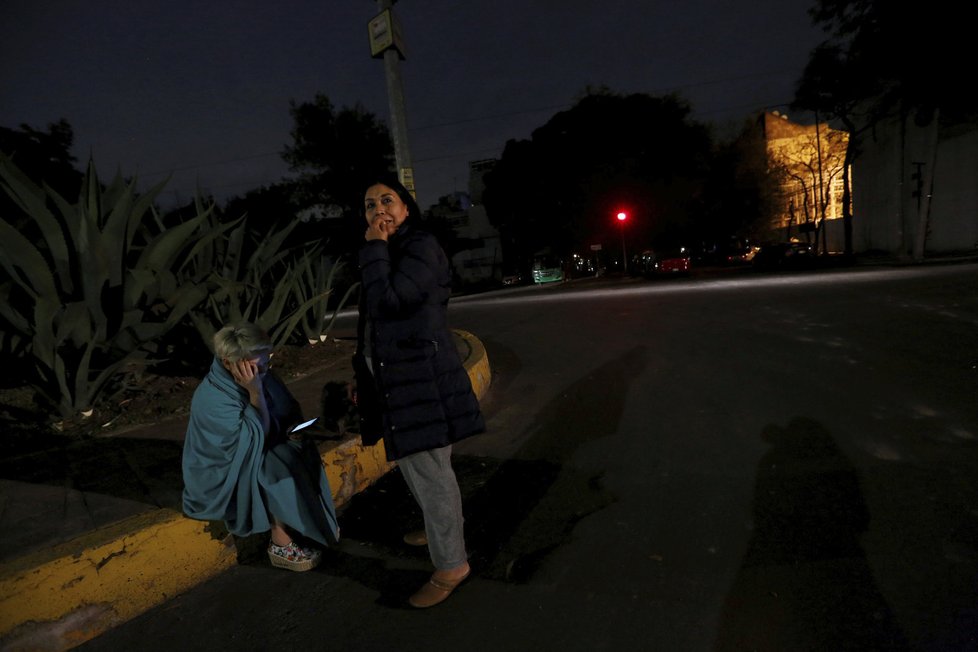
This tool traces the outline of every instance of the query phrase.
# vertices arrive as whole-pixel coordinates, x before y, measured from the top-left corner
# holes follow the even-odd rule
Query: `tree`
[[[547,247],[556,255],[568,257],[575,249],[606,242],[609,247],[620,238],[613,214],[625,207],[630,215],[628,237],[640,246],[685,229],[696,213],[709,160],[711,141],[707,128],[690,120],[690,107],[676,96],[656,97],[644,94],[619,95],[603,89],[588,92],[569,110],[559,113],[534,132],[529,141],[509,141],[498,164],[486,176],[485,204],[491,222],[499,230],[509,258],[515,257],[518,266],[525,266],[534,253]]]
[[[300,174],[295,181],[294,203],[299,211],[319,206],[322,211],[340,214],[347,217],[360,214],[362,199],[359,193],[370,178],[394,169],[393,147],[387,127],[359,105],[337,111],[326,95],[317,94],[312,102],[299,103],[290,100],[290,110],[294,123],[291,133],[293,143],[284,149],[282,155],[292,171]],[[331,248],[337,251],[349,249],[356,241],[351,239],[363,235],[358,223],[353,229],[350,219],[326,221],[325,230],[335,240]]]
[[[908,110],[929,117],[936,111],[947,114],[949,119],[958,120],[975,114],[975,104],[966,85],[957,80],[957,66],[970,59],[970,10],[954,0],[934,0],[925,9],[911,4],[887,2],[883,0],[817,0],[810,13],[815,23],[826,31],[830,37],[813,54],[813,61],[818,59],[821,50],[836,51],[844,67],[845,81],[859,81],[858,85],[848,84],[841,89],[847,94],[856,94],[875,103],[881,109]],[[837,93],[837,88],[821,88],[826,93]]]
[[[861,142],[881,120],[895,116],[904,124],[913,115],[920,125],[930,125],[935,150],[941,124],[953,124],[976,119],[976,106],[970,95],[970,87],[953,78],[962,62],[970,60],[970,20],[966,6],[951,0],[936,0],[923,9],[913,5],[875,0],[818,0],[809,12],[815,23],[825,29],[828,37],[813,53],[797,87],[794,107],[818,112],[826,119],[838,119],[850,133],[844,166],[843,211],[846,255],[851,255],[852,214],[848,181],[850,165],[860,150]],[[914,250],[916,258],[922,257],[925,228],[918,228]],[[920,219],[926,220],[926,209]]]
[[[698,221],[695,239],[709,245],[727,242],[729,238],[752,241],[771,224],[783,204],[781,194],[783,167],[772,161],[767,154],[761,121],[751,118],[743,126],[740,132],[730,141],[717,144],[712,157],[710,171],[704,191],[703,212]]]
[[[60,194],[67,196],[77,195],[83,175],[75,166],[77,160],[71,153],[74,137],[72,128],[66,120],[62,119],[57,122],[48,124],[46,132],[21,123],[19,131],[0,126],[0,152],[8,156],[13,163],[34,183],[44,183]]]
[[[249,191],[245,195],[231,198],[226,203],[221,212],[222,222],[244,219],[249,236],[261,239],[270,229],[279,230],[290,229],[289,237],[283,244],[284,248],[300,246],[314,240],[318,240],[319,236],[308,229],[309,224],[297,223],[296,217],[301,211],[297,199],[296,183],[287,181],[282,183],[274,184]]]
[[[850,177],[850,169],[861,148],[861,140],[891,110],[888,101],[880,102],[869,101],[873,97],[885,97],[885,87],[872,71],[872,66],[855,52],[850,60],[839,46],[824,44],[813,52],[810,60],[797,87],[793,108],[813,111],[825,119],[837,118],[849,135],[842,166],[843,184],[842,204],[844,237],[844,255],[852,257],[852,215]]]
[[[76,198],[80,190],[83,174],[75,168],[76,160],[71,153],[74,138],[72,126],[62,118],[58,122],[47,124],[47,131],[38,130],[26,124],[21,124],[19,130],[0,127],[0,152],[9,158],[30,181],[38,185],[45,185],[62,197]],[[19,228],[25,227],[31,222],[8,196],[0,194],[0,210],[4,216],[15,221]]]

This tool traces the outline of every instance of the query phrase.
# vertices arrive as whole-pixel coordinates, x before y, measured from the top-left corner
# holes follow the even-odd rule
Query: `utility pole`
[[[625,225],[628,215],[626,211],[619,211],[616,216],[616,217],[619,222],[621,234],[622,252],[622,271],[627,274],[627,256],[625,242]]]
[[[396,0],[377,0],[379,14],[368,23],[372,57],[383,59],[384,63],[389,106],[391,135],[393,140],[398,177],[402,184],[416,197],[412,165],[407,136],[407,123],[403,87],[400,71],[400,62],[404,57],[403,41],[400,27],[393,13],[392,7]]]
[[[821,233],[822,237],[822,248],[821,252],[825,254],[826,235],[825,232],[825,205],[826,201],[823,177],[822,161],[821,140],[820,136],[821,128],[818,110],[816,107],[815,112],[816,142],[817,148],[818,180],[818,185],[816,219],[821,213],[821,218],[818,224],[819,231],[816,233]],[[818,251],[819,244],[816,240],[816,251]]]

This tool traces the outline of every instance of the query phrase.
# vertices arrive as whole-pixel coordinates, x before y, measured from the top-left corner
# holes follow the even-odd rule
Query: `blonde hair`
[[[249,359],[272,350],[272,343],[267,333],[256,325],[250,322],[240,322],[223,327],[215,334],[213,340],[214,355],[220,359],[226,359],[232,362]]]

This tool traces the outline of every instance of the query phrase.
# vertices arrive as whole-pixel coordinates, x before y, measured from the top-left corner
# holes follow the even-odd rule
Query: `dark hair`
[[[376,185],[381,184],[394,190],[400,199],[408,207],[408,215],[407,219],[416,223],[422,220],[422,213],[414,197],[393,173],[385,173],[374,176],[372,181],[363,186],[363,192],[361,195],[361,216],[365,215],[362,199],[367,190]]]

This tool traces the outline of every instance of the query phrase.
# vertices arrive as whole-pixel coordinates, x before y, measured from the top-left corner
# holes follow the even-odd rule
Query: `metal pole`
[[[400,55],[396,48],[389,48],[383,54],[385,72],[389,106],[391,134],[395,151],[395,159],[399,179],[416,197],[413,171],[407,136],[407,122],[403,86],[400,71]],[[392,7],[393,0],[378,0],[378,8],[382,12]]]
[[[824,231],[825,225],[825,193],[823,177],[820,131],[820,126],[818,109],[816,107],[815,112],[816,140],[817,148],[818,178],[818,182],[819,186],[816,200],[817,202],[816,219],[821,213],[821,219],[818,226],[820,232],[822,236],[822,253],[825,254],[825,235]],[[816,239],[816,251],[820,247]]]
[[[621,220],[620,225],[622,245],[623,259],[623,264],[622,271],[627,273],[627,257],[625,245],[624,228],[625,224],[625,220]]]

